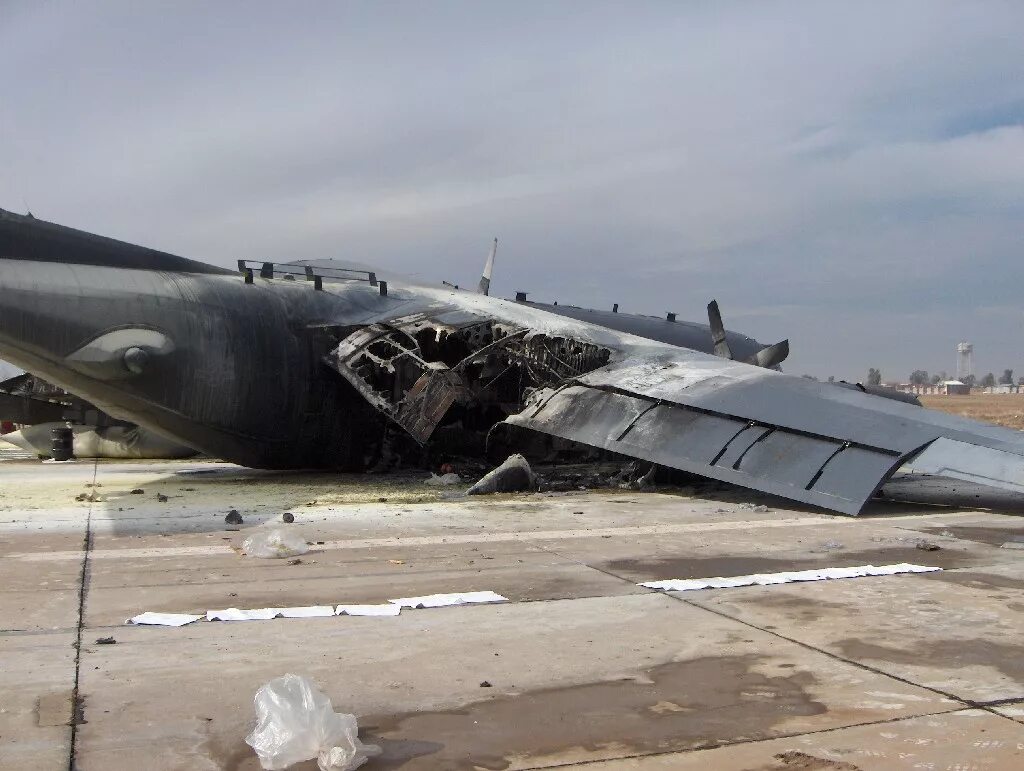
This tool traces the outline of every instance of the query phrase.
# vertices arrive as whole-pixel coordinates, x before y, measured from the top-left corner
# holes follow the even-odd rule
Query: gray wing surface
[[[509,369],[530,375],[525,402],[518,396],[502,401],[516,411],[497,425],[528,429],[848,514],[857,514],[884,481],[902,466],[1024,493],[1024,433],[961,418],[849,388],[841,388],[689,349],[648,340],[549,313],[542,309],[474,294],[447,291],[390,279],[395,289],[379,302],[379,313],[354,312],[358,303],[346,302],[349,334],[324,361],[349,381],[374,407],[422,443],[428,440],[450,406],[478,404]],[[466,359],[440,362],[425,342],[458,339]]]
[[[914,468],[1024,493],[1024,442],[1020,433],[810,381],[735,364],[722,364],[716,372],[681,351],[679,356],[660,353],[614,363],[572,381],[534,393],[527,407],[504,423],[595,446],[714,479],[855,515],[891,473],[912,460]]]

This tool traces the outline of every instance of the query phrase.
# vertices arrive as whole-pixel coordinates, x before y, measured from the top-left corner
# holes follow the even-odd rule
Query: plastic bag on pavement
[[[360,767],[370,758],[381,753],[379,746],[363,744],[357,737],[357,721],[354,715],[334,712],[330,699],[308,679],[294,674],[287,674],[268,682],[259,688],[254,699],[258,725],[244,740],[256,751],[263,769],[270,770],[286,769],[294,764],[317,758],[320,771],[351,771]]]
[[[304,538],[292,532],[276,529],[276,530],[256,532],[245,539],[242,544],[242,551],[247,556],[262,558],[287,558],[307,553],[309,549]]]
[[[454,472],[441,475],[431,474],[430,478],[425,480],[427,485],[443,486],[460,483],[462,481],[460,476]]]

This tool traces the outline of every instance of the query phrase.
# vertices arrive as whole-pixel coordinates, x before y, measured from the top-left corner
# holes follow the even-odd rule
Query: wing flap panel
[[[805,435],[773,426],[760,425],[617,392],[574,385],[557,390],[546,389],[535,396],[541,409],[528,409],[506,419],[507,423],[650,461],[696,474],[850,514],[858,512],[901,457],[896,453],[844,445],[843,441]]]

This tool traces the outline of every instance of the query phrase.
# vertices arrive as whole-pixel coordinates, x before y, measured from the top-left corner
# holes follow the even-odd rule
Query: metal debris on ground
[[[157,498],[158,502],[166,502],[169,500],[167,495],[162,494],[157,494]]]
[[[117,643],[116,638],[107,636],[109,637],[103,637],[96,639],[95,643],[99,645],[111,645]]]
[[[243,519],[238,511],[232,508],[225,517],[225,523],[232,525],[239,525],[243,524]]]
[[[354,715],[335,712],[329,698],[309,679],[293,674],[287,674],[262,685],[254,697],[257,720],[256,728],[244,739],[257,753],[263,770],[285,769],[295,764],[316,758],[321,771],[351,771],[360,767],[370,758],[380,754],[379,746],[365,744],[359,740],[357,720]]]
[[[289,524],[294,522],[294,515],[289,512],[285,512],[282,516],[282,521]]]
[[[916,544],[916,549],[924,551],[936,551],[940,550],[940,546],[931,542],[925,541],[921,541]]]
[[[291,558],[308,552],[309,548],[306,542],[301,536],[278,529],[274,530],[256,532],[245,539],[241,546],[242,553],[247,556],[259,558]]]
[[[468,495],[526,491],[538,490],[538,480],[525,458],[520,454],[513,454],[507,458],[505,462],[487,474],[468,490]]]
[[[144,489],[139,488],[135,488],[130,491],[130,494],[135,495],[145,494],[144,493]]]

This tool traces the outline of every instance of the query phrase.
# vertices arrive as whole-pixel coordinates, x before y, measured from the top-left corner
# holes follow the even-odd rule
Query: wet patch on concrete
[[[872,643],[856,638],[847,638],[837,642],[836,646],[844,657],[854,661],[880,661],[898,665],[925,666],[939,667],[954,670],[961,667],[978,666],[990,667],[997,670],[1007,677],[1024,685],[1024,645],[1003,644],[983,639],[947,639],[915,643],[912,649],[904,649]]]
[[[374,761],[374,768],[485,769],[499,771],[530,760],[549,762],[666,752],[713,746],[732,740],[773,737],[773,726],[794,717],[826,713],[825,705],[814,700],[807,691],[816,681],[810,672],[793,671],[784,676],[768,676],[755,670],[763,657],[748,655],[703,658],[666,664],[647,670],[644,677],[499,696],[454,710],[361,718],[368,735],[384,747],[384,755]]]
[[[1019,538],[1024,538],[1024,525],[1013,527],[954,526],[914,528],[919,532],[937,536],[946,536],[951,535],[956,538],[994,546],[1000,546],[1004,543]]]
[[[928,580],[934,580],[959,585],[969,588],[990,591],[996,589],[1010,589],[1024,592],[1024,580],[991,573],[976,571],[944,571],[926,574],[920,574],[916,577]]]
[[[613,560],[594,565],[600,569],[638,582],[679,578],[701,578],[801,570],[825,567],[850,567],[870,564],[879,565],[895,564],[903,562],[947,568],[967,567],[981,562],[981,558],[961,550],[946,549],[930,552],[922,551],[910,545],[894,547],[852,551],[838,550],[816,553],[808,552],[807,556],[784,558],[727,555],[713,557],[689,555],[674,557],[624,559]]]
[[[808,597],[776,588],[775,590],[758,596],[755,601],[758,607],[765,607],[782,611],[788,619],[803,624],[812,623],[821,619],[823,615],[822,610],[832,610],[848,613],[852,609],[846,604]]]

